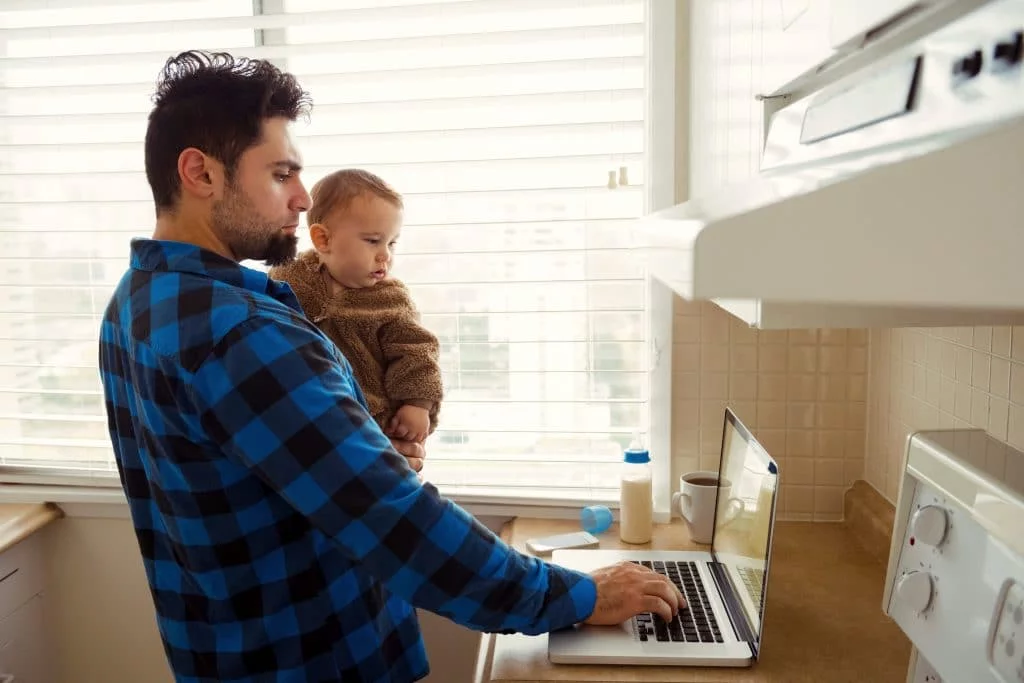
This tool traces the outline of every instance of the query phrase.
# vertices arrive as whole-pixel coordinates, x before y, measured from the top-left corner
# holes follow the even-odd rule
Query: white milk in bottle
[[[620,485],[620,537],[623,542],[635,544],[642,544],[650,541],[653,528],[653,510],[652,477],[649,452],[641,446],[637,436],[625,452]]]

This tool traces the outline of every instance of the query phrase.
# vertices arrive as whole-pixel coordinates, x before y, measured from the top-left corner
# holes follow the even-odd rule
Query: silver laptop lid
[[[723,565],[750,632],[755,657],[759,652],[778,485],[778,465],[730,408],[725,412],[720,469],[721,486],[718,491],[711,552],[715,560]]]

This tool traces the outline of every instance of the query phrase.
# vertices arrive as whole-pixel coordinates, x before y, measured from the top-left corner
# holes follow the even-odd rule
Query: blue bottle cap
[[[645,449],[631,449],[624,452],[624,462],[632,464],[642,464],[650,462],[649,452]]]
[[[608,507],[601,505],[586,506],[581,510],[580,517],[581,525],[584,530],[592,534],[600,534],[607,530],[611,525],[613,520],[611,511]]]
[[[650,462],[649,451],[643,447],[641,437],[639,433],[634,433],[631,443],[624,453],[624,462],[631,464],[642,464]]]

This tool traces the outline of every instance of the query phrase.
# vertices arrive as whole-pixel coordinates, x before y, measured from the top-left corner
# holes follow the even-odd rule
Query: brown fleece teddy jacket
[[[366,398],[372,416],[382,428],[386,427],[399,407],[406,403],[413,403],[429,410],[431,432],[435,430],[443,390],[439,359],[439,345],[437,337],[420,325],[419,317],[406,287],[399,280],[387,279],[370,288],[347,289],[332,297],[329,286],[316,252],[310,249],[290,263],[272,268],[269,274],[273,279],[285,281],[292,287],[307,317],[337,345],[352,366],[357,380]]]

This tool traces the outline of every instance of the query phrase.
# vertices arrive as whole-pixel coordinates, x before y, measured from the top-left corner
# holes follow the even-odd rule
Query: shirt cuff
[[[596,606],[597,592],[596,584],[589,574],[584,573],[549,564],[548,569],[549,598],[554,598],[548,605],[545,621],[545,630],[552,631],[570,627],[583,621],[591,616]]]
[[[580,623],[590,617],[593,613],[596,607],[597,591],[596,583],[592,577],[586,574],[581,574],[581,579],[573,588],[570,593],[576,610],[576,623]]]

